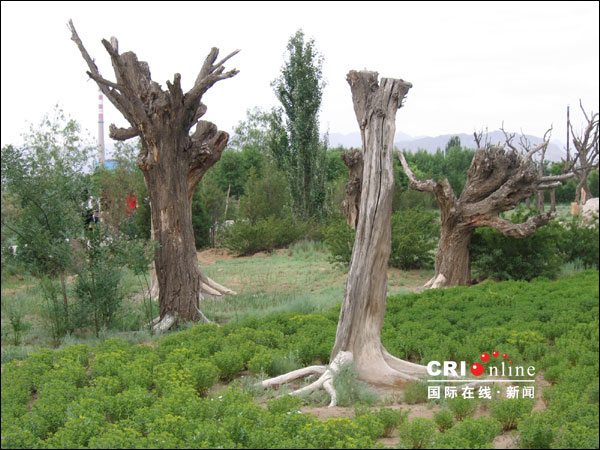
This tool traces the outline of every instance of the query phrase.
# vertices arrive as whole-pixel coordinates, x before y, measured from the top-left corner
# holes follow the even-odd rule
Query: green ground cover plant
[[[516,364],[532,363],[539,373],[553,373],[553,384],[535,396],[542,396],[548,409],[534,414],[505,412],[489,403],[490,417],[464,418],[442,433],[436,431],[441,421],[394,418],[384,410],[359,413],[353,418],[320,419],[300,411],[301,399],[285,397],[269,401],[263,409],[257,397],[244,391],[239,382],[219,387],[216,380],[236,377],[260,355],[285,356],[296,364],[327,363],[338,321],[339,306],[312,314],[284,313],[249,318],[222,326],[198,325],[159,338],[150,345],[137,345],[114,337],[94,346],[74,345],[58,350],[39,350],[25,360],[2,364],[2,448],[192,447],[197,448],[371,448],[398,420],[402,447],[423,446],[445,448],[486,448],[502,428],[503,416],[514,417],[522,448],[598,448],[598,272],[589,271],[556,281],[541,278],[530,282],[483,283],[469,288],[453,288],[388,298],[388,311],[382,333],[384,344],[392,353],[420,363],[436,360],[474,361],[484,351],[498,348],[510,354]],[[289,369],[282,364],[270,369],[274,376]],[[224,356],[237,354],[235,361]]]

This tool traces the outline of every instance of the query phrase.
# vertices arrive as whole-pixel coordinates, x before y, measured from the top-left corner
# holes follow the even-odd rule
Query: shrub
[[[408,412],[400,409],[395,410],[390,408],[381,408],[376,412],[376,416],[383,425],[384,429],[383,436],[387,437],[391,436],[392,432],[396,429],[403,423],[406,422],[408,416]]]
[[[208,360],[192,361],[187,366],[191,374],[193,383],[200,396],[206,395],[209,390],[219,379],[219,369]]]
[[[436,211],[420,208],[398,211],[392,215],[392,240],[389,265],[405,270],[429,268],[433,265],[434,257],[433,251],[436,249],[440,231]]]
[[[374,440],[384,437],[386,430],[384,425],[380,417],[376,413],[369,410],[361,411],[358,415],[355,408],[355,416],[354,421],[364,432],[369,437]]]
[[[537,277],[555,278],[560,273],[560,267],[564,260],[559,244],[563,233],[563,228],[555,220],[547,225],[538,229],[534,234],[522,239],[517,239],[505,236],[492,228],[479,228],[475,230],[470,246],[473,267],[478,278],[492,278],[500,280],[531,280]],[[529,219],[533,213],[517,208],[511,219],[515,223],[520,223]]]
[[[526,449],[549,449],[555,436],[555,432],[546,413],[534,413],[518,424],[519,436],[519,448]]]
[[[443,432],[449,429],[454,425],[453,414],[452,412],[446,409],[442,410],[434,413],[434,420],[440,432]]]
[[[460,396],[447,400],[447,405],[454,415],[454,418],[459,421],[467,417],[473,415],[477,408],[477,400],[473,399],[466,399]]]
[[[216,365],[219,370],[219,375],[222,380],[229,381],[233,379],[244,367],[244,362],[242,356],[234,350],[224,350],[215,353],[212,357],[212,362]]]
[[[560,250],[564,253],[566,262],[580,262],[584,268],[592,268],[598,270],[599,266],[599,222],[596,220],[589,226],[582,223],[581,217],[575,216],[571,221],[564,224],[564,229],[559,244]]]
[[[31,326],[28,322],[24,320],[25,312],[22,301],[17,301],[13,295],[7,296],[2,300],[2,315],[8,318],[9,323],[12,330],[12,344],[16,346],[20,345],[22,333],[28,330]]]
[[[273,216],[264,219],[260,219],[255,223],[245,220],[239,220],[225,228],[221,237],[223,246],[240,256],[252,254],[261,251],[271,251],[277,248],[285,247],[301,239],[302,235],[302,228],[293,222],[291,218],[278,218]]]
[[[406,384],[403,393],[403,399],[406,403],[411,404],[423,403],[427,402],[428,396],[428,388],[426,384],[422,382],[416,381],[418,382],[411,382]]]
[[[419,418],[415,418],[399,427],[399,435],[400,439],[398,448],[415,449],[431,448],[434,440],[435,432],[435,424],[431,419]]]
[[[272,376],[274,374],[273,370],[274,366],[274,359],[272,353],[265,351],[256,354],[248,363],[248,370],[252,373],[256,375],[260,375],[262,373]]]
[[[463,448],[479,449],[488,448],[493,448],[492,442],[494,438],[500,431],[501,427],[495,420],[484,417],[480,417],[476,419],[468,418],[457,424],[451,429],[439,435],[436,439],[435,448],[452,448],[456,449]]]
[[[503,430],[509,430],[517,428],[517,422],[524,416],[530,413],[534,403],[532,399],[518,399],[501,399],[493,401],[489,406],[492,417],[499,421],[502,425]]]
[[[328,259],[331,264],[337,265],[343,267],[348,267],[350,264],[356,231],[349,226],[341,217],[336,220],[333,220],[325,229],[325,242],[331,255]]]
[[[368,436],[364,436],[363,431],[357,424],[350,420],[345,418],[330,418],[324,421],[318,421],[309,423],[302,428],[298,433],[299,441],[297,441],[299,448],[314,448],[319,449],[346,448],[351,449],[371,448],[374,442]]]
[[[333,382],[337,395],[337,404],[340,406],[347,406],[355,403],[374,404],[378,397],[375,391],[367,384],[358,380],[356,370],[353,363],[348,363],[341,366],[336,374],[334,372]]]

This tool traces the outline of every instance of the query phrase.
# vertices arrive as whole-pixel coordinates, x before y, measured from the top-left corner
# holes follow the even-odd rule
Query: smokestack
[[[104,134],[103,106],[103,95],[101,91],[99,91],[98,100],[98,155],[99,165],[103,167],[105,166],[105,157]]]

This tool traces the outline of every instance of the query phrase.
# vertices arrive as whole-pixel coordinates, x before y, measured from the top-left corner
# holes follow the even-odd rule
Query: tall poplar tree
[[[319,140],[319,124],[318,115],[322,99],[322,92],[325,84],[322,75],[322,57],[316,50],[314,40],[305,41],[304,33],[299,29],[290,39],[287,46],[287,59],[282,67],[281,76],[273,82],[276,95],[281,104],[272,121],[271,151],[278,167],[287,173],[294,209],[297,215],[303,218],[314,217],[322,214],[325,197],[325,184],[326,152],[325,145]]]

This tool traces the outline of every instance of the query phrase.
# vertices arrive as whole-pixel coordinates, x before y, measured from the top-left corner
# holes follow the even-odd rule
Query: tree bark
[[[443,225],[441,229],[441,234],[435,262],[435,272],[439,277],[439,274],[443,274],[447,281],[451,280],[454,285],[471,285],[471,261],[469,247],[474,228],[464,224],[454,224],[452,225]]]

